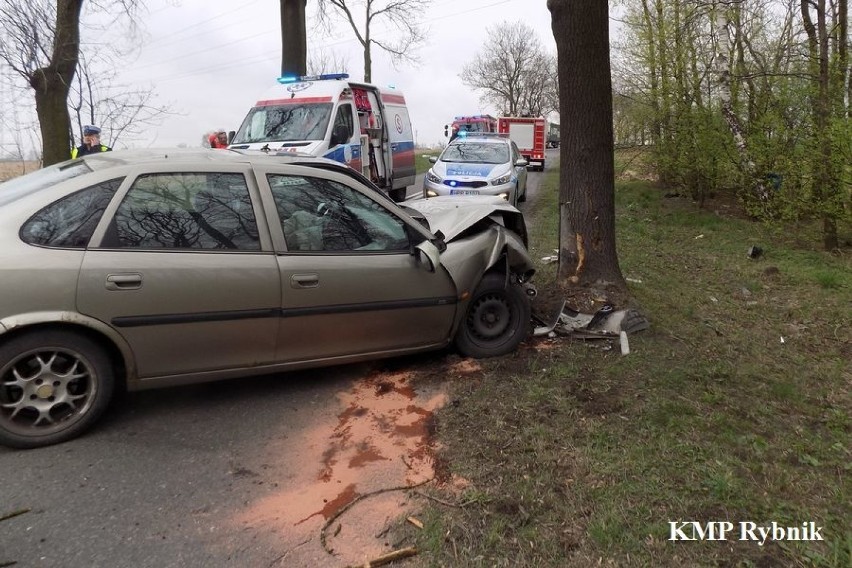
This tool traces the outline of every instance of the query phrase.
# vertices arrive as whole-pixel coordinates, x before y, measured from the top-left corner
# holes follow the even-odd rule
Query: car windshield
[[[276,106],[259,106],[252,109],[236,135],[232,144],[248,143],[320,140],[325,138],[332,107],[332,103],[319,103],[315,104],[288,104]]]
[[[13,179],[0,184],[0,207],[46,188],[51,187],[61,182],[92,172],[92,168],[82,159],[59,163]]]
[[[474,163],[497,164],[509,162],[509,152],[506,144],[488,143],[464,142],[449,145],[444,151],[441,157],[441,161],[445,162],[468,163]]]

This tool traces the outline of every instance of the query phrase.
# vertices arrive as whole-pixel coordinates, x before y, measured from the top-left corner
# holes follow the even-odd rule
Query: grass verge
[[[432,501],[425,513],[426,528],[415,536],[423,553],[414,562],[430,566],[852,566],[850,422],[852,267],[848,256],[834,256],[805,247],[815,226],[775,229],[713,210],[700,210],[686,198],[664,198],[665,192],[642,180],[617,183],[618,246],[621,266],[635,299],[653,322],[650,330],[631,336],[631,354],[625,357],[599,343],[533,338],[514,355],[483,362],[480,376],[452,382],[452,402],[438,415],[439,470],[466,481],[440,498],[462,504],[451,508]],[[739,542],[737,533],[725,541],[669,542],[672,521],[746,521],[795,527],[813,520],[825,541]],[[531,215],[531,249],[534,259],[551,254],[557,243],[557,175],[549,173]],[[555,265],[540,265],[536,281],[541,289],[555,283]],[[745,251],[754,244],[766,251],[759,259],[749,259]]]

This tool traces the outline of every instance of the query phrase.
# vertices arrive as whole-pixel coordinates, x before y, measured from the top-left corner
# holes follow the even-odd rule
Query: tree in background
[[[372,46],[374,45],[389,54],[394,65],[404,62],[417,62],[416,48],[425,40],[424,31],[417,23],[428,10],[432,0],[320,0],[317,5],[319,19],[329,31],[334,20],[341,19],[349,24],[362,48],[364,56],[364,82],[372,82]],[[396,29],[397,40],[375,35],[376,26],[383,23]]]
[[[488,29],[488,39],[473,61],[465,65],[460,76],[463,82],[470,87],[481,92],[483,102],[494,105],[503,115],[516,116],[520,114],[543,115],[558,109],[557,67],[555,57],[545,52],[534,30],[524,22],[504,22]]]
[[[71,145],[71,127],[67,104],[67,99],[77,66],[80,44],[79,24],[83,0],[56,0],[56,4],[26,0],[9,0],[0,7],[0,29],[2,33],[0,40],[0,58],[27,81],[34,93],[43,146],[43,164],[48,165],[68,159]]]
[[[823,222],[823,243],[826,250],[833,250],[839,247],[837,220],[843,214],[844,201],[849,199],[843,186],[843,171],[850,166],[850,156],[838,156],[835,147],[848,149],[850,142],[848,87],[849,75],[848,48],[848,0],[841,0],[837,3],[824,0],[801,0],[801,12],[804,28],[807,36],[809,77],[811,85],[810,96],[813,105],[812,156],[811,167],[813,183],[812,195],[815,207]]]
[[[606,2],[581,3],[574,0],[548,0],[547,5],[552,17],[552,28],[557,47],[561,127],[559,200],[560,212],[559,279],[572,286],[600,288],[620,292],[626,291],[626,284],[620,270],[616,251],[615,230],[612,91],[609,54],[608,7]]]
[[[68,104],[80,58],[80,31],[83,0],[5,0],[0,7],[0,59],[25,81],[34,92],[36,109],[41,135],[43,164],[48,165],[69,159],[72,142],[72,127]],[[115,13],[134,22],[138,0],[112,0],[112,2],[91,3],[95,10],[115,9]],[[98,45],[98,50],[106,50],[106,46]]]
[[[333,51],[327,51],[320,49],[310,55],[308,62],[308,67],[307,71],[309,75],[319,75],[340,72],[348,73],[349,62],[347,58],[342,57],[337,53]]]
[[[80,55],[77,72],[68,97],[68,105],[71,111],[71,119],[75,132],[82,133],[84,124],[100,125],[103,129],[102,140],[114,148],[119,144],[122,139],[145,135],[151,127],[159,125],[166,116],[171,113],[171,108],[156,103],[154,90],[115,82],[118,74],[116,70],[119,66],[113,54],[106,51],[99,51],[91,59],[84,52]]]
[[[848,0],[710,0],[699,2],[676,0],[623,0],[624,40],[619,43],[614,62],[619,116],[619,136],[632,131],[644,131],[661,183],[685,190],[700,203],[719,192],[735,193],[751,216],[762,219],[795,221],[819,218],[823,223],[823,245],[829,249],[838,245],[837,222],[850,220],[849,188],[852,129],[849,119]]]
[[[301,76],[306,74],[307,66],[306,27],[305,9],[307,0],[280,0],[281,39],[282,43],[281,76],[290,75]]]

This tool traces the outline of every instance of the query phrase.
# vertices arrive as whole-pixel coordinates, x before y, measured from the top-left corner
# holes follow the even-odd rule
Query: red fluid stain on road
[[[430,433],[434,411],[446,403],[444,392],[420,393],[409,383],[408,373],[376,373],[355,383],[350,390],[337,393],[342,409],[332,421],[321,421],[308,429],[288,437],[284,459],[298,463],[297,472],[283,483],[276,479],[279,489],[251,504],[236,520],[241,526],[277,530],[282,540],[282,548],[287,542],[296,548],[311,538],[314,542],[300,549],[300,553],[307,554],[307,548],[312,547],[314,561],[325,553],[317,549],[320,529],[335,514],[361,495],[360,500],[336,519],[325,535],[337,556],[328,558],[328,567],[338,562],[363,562],[388,551],[389,544],[380,538],[391,523],[412,510],[404,490],[367,495],[380,490],[416,485],[434,478],[434,449]],[[465,364],[450,372],[461,373],[469,372]]]

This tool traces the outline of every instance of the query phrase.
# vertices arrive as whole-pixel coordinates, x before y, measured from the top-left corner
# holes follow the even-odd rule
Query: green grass
[[[531,340],[516,355],[483,362],[482,379],[454,382],[451,404],[437,415],[441,462],[470,485],[458,494],[447,489],[443,499],[464,503],[463,507],[428,506],[426,529],[416,536],[421,552],[415,563],[425,566],[852,566],[850,404],[852,380],[852,267],[848,254],[836,256],[814,250],[808,232],[818,233],[818,227],[774,228],[697,206],[686,199],[662,197],[666,192],[641,181],[617,183],[617,239],[622,272],[642,282],[628,284],[635,300],[653,323],[650,330],[631,336],[631,355],[572,340]],[[668,542],[669,520],[777,522],[791,526],[811,521],[823,527],[824,542],[779,542],[761,547],[749,542]],[[539,259],[557,247],[557,174],[548,174],[530,217],[532,257]],[[545,290],[555,282],[555,264],[538,266],[537,285]],[[751,244],[765,249],[762,258],[750,259],[746,253]]]
[[[428,160],[428,156],[437,156],[441,152],[438,150],[433,150],[421,148],[415,148],[415,160],[416,174],[422,174],[429,170],[432,164]]]

